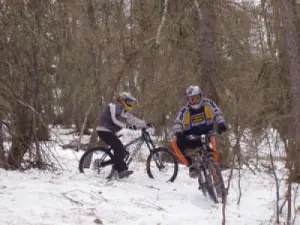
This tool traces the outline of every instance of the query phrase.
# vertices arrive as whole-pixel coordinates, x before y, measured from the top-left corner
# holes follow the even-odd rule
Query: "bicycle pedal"
[[[196,178],[198,177],[198,172],[197,168],[196,168],[192,166],[189,168],[189,175],[190,177],[195,179]]]
[[[194,179],[198,177],[198,175],[197,171],[191,171],[189,174],[190,177]]]

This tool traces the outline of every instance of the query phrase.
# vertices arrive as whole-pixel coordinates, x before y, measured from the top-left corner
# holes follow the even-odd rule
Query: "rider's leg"
[[[184,165],[189,166],[190,162],[188,160],[184,155],[184,151],[185,147],[184,143],[182,143],[183,141],[175,137],[172,141],[172,147],[176,155],[179,159]]]
[[[186,153],[185,149],[188,148],[194,149],[195,148],[202,145],[201,144],[198,140],[189,140],[185,138],[182,139],[178,139],[176,145],[177,143],[178,148],[182,154],[183,154],[185,158],[188,163],[189,171],[189,175],[191,178],[195,178],[199,175],[198,174],[197,166],[194,165],[192,161],[192,159],[185,155]]]
[[[190,140],[186,139],[184,136],[181,138],[175,138],[172,142],[172,146],[176,154],[181,161],[181,162],[187,166],[191,166],[190,165],[192,162],[190,157],[186,156],[186,150],[187,148],[191,148],[192,149],[197,147],[201,145],[200,144],[199,141],[195,140]]]
[[[111,146],[111,147],[114,151],[114,159],[113,159],[115,162],[115,168],[119,173],[120,174],[122,173],[128,169],[124,161],[124,157],[125,153],[124,147],[122,143],[119,138],[115,136],[112,132],[100,131],[98,131],[98,134],[101,139],[107,144]],[[130,171],[131,173],[133,172],[131,171]]]

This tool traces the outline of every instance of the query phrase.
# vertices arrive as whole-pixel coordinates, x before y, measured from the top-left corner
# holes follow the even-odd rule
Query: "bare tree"
[[[297,25],[299,20],[296,10],[296,0],[283,1],[281,0],[277,3],[280,10],[282,25],[284,36],[285,51],[287,58],[287,66],[291,88],[291,114],[292,116],[290,124],[289,134],[292,145],[293,146],[289,146],[289,161],[291,164],[290,169],[294,170],[291,176],[291,180],[299,180],[300,174],[300,156],[299,152],[300,138],[300,129],[299,125],[300,115],[299,111],[300,103],[300,84],[299,73],[300,69],[299,48],[299,34],[297,29]]]

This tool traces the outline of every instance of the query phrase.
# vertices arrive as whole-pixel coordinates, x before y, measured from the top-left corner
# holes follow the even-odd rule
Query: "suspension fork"
[[[155,146],[152,140],[149,135],[150,134],[146,134],[147,136],[148,137],[144,137],[144,141],[145,141],[148,148],[150,152],[151,153],[155,148]],[[159,158],[157,154],[153,154],[153,158],[155,163],[157,167],[157,168],[161,169],[165,167],[164,166],[160,159]]]
[[[207,190],[207,184],[206,180],[207,172],[207,168],[201,163],[199,167],[198,166],[199,171],[198,176],[198,180],[200,180],[199,185],[202,186],[204,186]],[[204,187],[200,187],[202,188]]]

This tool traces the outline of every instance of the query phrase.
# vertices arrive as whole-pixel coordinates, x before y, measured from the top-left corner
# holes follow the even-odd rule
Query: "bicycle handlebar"
[[[142,132],[146,132],[147,129],[154,128],[154,125],[153,127],[151,126],[145,126],[147,127],[143,127],[142,130],[141,128]]]
[[[191,140],[193,139],[197,139],[202,140],[200,139],[205,138],[210,136],[219,135],[217,134],[221,135],[219,133],[215,131],[212,131],[207,134],[205,134],[198,136],[200,135],[187,135],[187,139]]]

